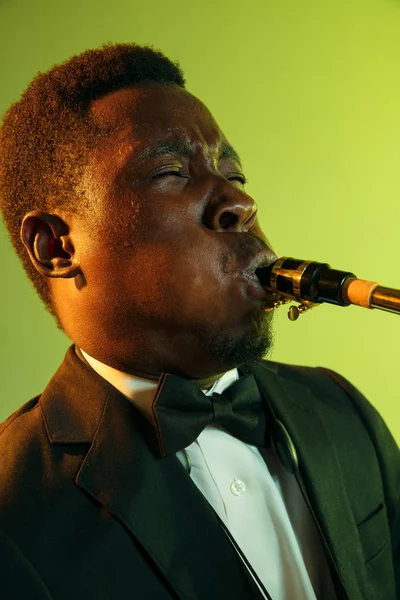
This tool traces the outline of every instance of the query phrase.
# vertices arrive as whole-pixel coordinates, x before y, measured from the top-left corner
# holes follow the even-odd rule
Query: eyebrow
[[[153,157],[159,157],[172,154],[188,157],[189,158],[194,156],[194,146],[184,140],[170,139],[168,140],[161,140],[150,147],[137,154],[132,156],[133,162],[140,162]],[[224,159],[230,159],[238,163],[242,167],[241,161],[238,154],[231,145],[222,142],[220,146],[219,160]]]

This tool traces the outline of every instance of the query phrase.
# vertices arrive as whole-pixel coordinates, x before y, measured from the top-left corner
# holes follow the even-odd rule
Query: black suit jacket
[[[72,344],[64,360],[42,394],[29,401],[0,426],[0,597],[9,600],[113,600],[183,600],[260,599],[259,591],[225,533],[218,518],[175,456],[159,459],[148,441],[149,424],[131,402],[78,358]],[[246,363],[245,371],[253,373],[264,397],[287,430],[297,450],[300,471],[296,474],[318,523],[339,598],[354,600],[394,600],[400,597],[400,451],[384,421],[364,396],[343,378],[324,369],[292,366],[268,361]]]

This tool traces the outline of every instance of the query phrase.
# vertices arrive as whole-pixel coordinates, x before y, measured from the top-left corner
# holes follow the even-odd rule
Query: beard
[[[209,354],[226,370],[239,367],[243,364],[250,361],[261,361],[271,354],[273,348],[274,340],[273,319],[274,311],[270,312],[260,311],[258,315],[254,317],[251,328],[243,334],[238,335],[234,335],[225,328],[214,328],[212,331],[198,330],[199,339],[204,347],[208,350]]]

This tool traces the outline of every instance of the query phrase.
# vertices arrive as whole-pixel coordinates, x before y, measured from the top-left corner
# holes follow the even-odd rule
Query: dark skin
[[[221,147],[229,143],[206,107],[196,97],[175,85],[149,84],[114,92],[94,102],[91,108],[95,121],[118,123],[118,130],[93,154],[81,185],[92,207],[89,213],[74,215],[59,210],[56,214],[45,214],[34,210],[25,215],[21,228],[21,238],[36,269],[49,280],[58,315],[67,334],[76,345],[98,360],[124,372],[156,380],[165,372],[179,374],[207,388],[225,372],[249,360],[261,359],[272,346],[272,312],[264,312],[265,300],[251,294],[249,281],[243,278],[243,270],[254,257],[264,256],[266,264],[277,258],[258,223],[256,203],[245,191],[242,166],[228,151],[220,158]],[[141,154],[166,139],[180,142],[173,152],[140,159]],[[187,156],[182,142],[190,146],[191,156]]]

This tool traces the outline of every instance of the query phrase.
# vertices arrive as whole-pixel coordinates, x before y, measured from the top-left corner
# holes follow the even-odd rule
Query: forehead
[[[114,127],[116,140],[128,139],[136,146],[146,145],[167,136],[178,138],[181,137],[193,140],[200,139],[207,145],[213,145],[225,139],[217,124],[206,106],[197,98],[185,90],[176,85],[148,84],[143,86],[119,90],[93,102],[91,109],[91,114],[95,122],[100,125]]]

